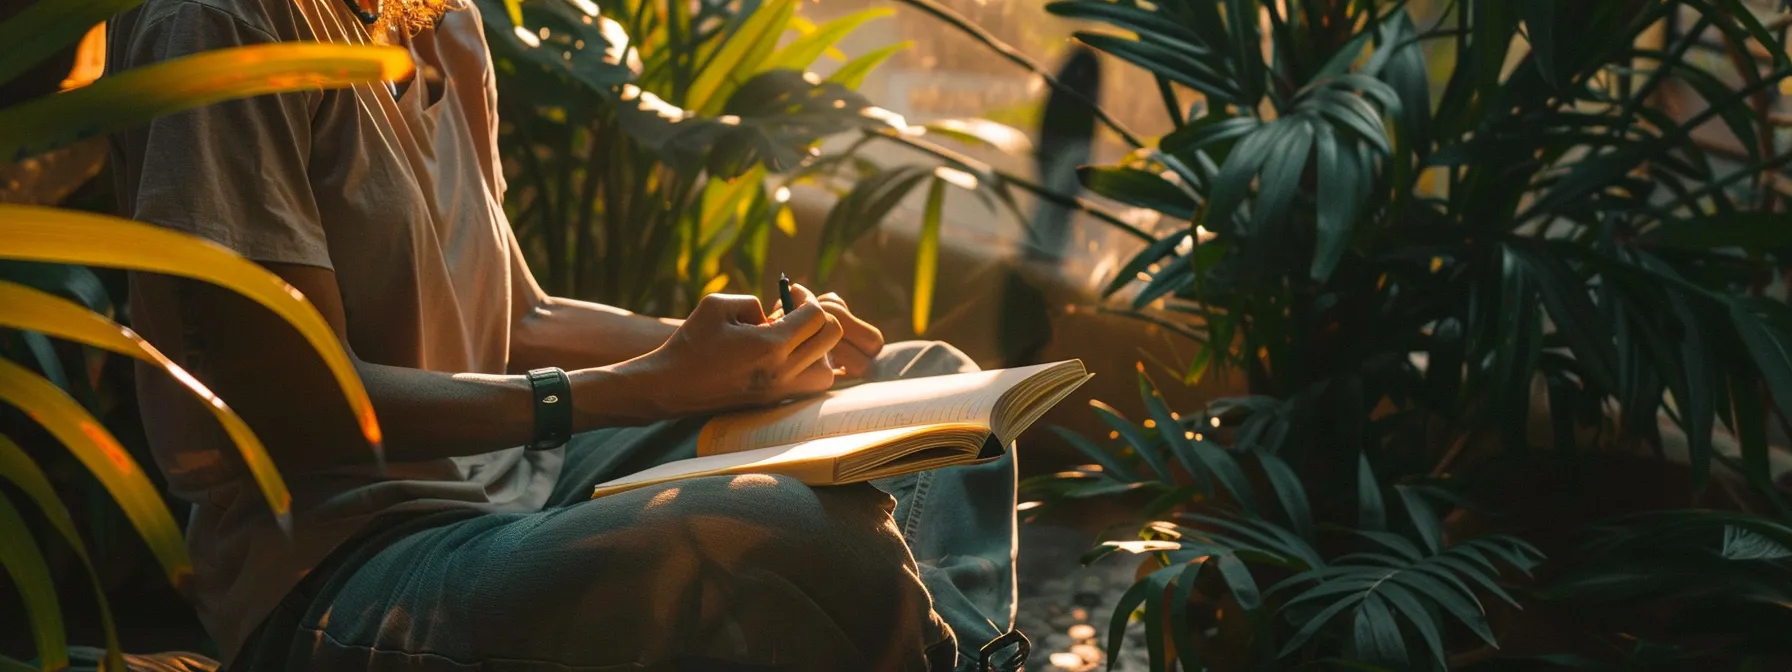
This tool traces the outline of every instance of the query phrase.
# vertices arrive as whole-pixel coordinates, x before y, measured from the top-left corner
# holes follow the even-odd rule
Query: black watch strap
[[[555,367],[530,370],[527,375],[534,396],[534,438],[529,446],[529,450],[546,450],[561,446],[569,440],[572,430],[572,405],[570,379],[562,369]]]

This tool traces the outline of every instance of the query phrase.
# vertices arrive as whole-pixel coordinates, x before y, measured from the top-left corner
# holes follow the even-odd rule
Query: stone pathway
[[[1109,557],[1090,567],[1082,567],[1077,558],[1091,546],[1094,535],[1087,530],[1047,523],[1029,523],[1022,525],[1018,568],[1020,582],[1017,627],[1031,639],[1033,650],[1026,668],[1029,672],[1088,672],[1107,669],[1106,643],[1113,604],[1132,585],[1136,562],[1124,557]],[[1131,672],[1149,669],[1142,639],[1143,622],[1129,622],[1127,638],[1114,669]]]

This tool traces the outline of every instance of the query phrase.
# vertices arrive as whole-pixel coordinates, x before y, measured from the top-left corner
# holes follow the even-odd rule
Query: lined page
[[[763,410],[723,415],[710,421],[699,438],[699,455],[709,455],[761,448],[861,432],[944,423],[970,423],[988,427],[994,406],[1004,392],[1053,365],[1044,365],[864,384],[805,400]]]

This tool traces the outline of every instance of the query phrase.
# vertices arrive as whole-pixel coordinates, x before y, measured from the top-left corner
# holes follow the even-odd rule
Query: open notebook
[[[863,384],[770,408],[719,415],[708,422],[698,438],[697,457],[669,463],[595,486],[594,498],[669,481],[704,476],[755,473],[788,475],[811,485],[831,485],[863,481],[941,467],[981,462],[998,458],[1012,441],[1047,411],[1091,377],[1078,359],[1034,366]]]

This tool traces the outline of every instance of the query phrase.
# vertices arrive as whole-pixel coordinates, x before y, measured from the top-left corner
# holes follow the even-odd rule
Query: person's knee
[[[886,346],[884,353],[878,359],[879,372],[886,379],[903,379],[979,371],[980,367],[967,355],[951,344],[943,341],[916,340],[894,343]]]

